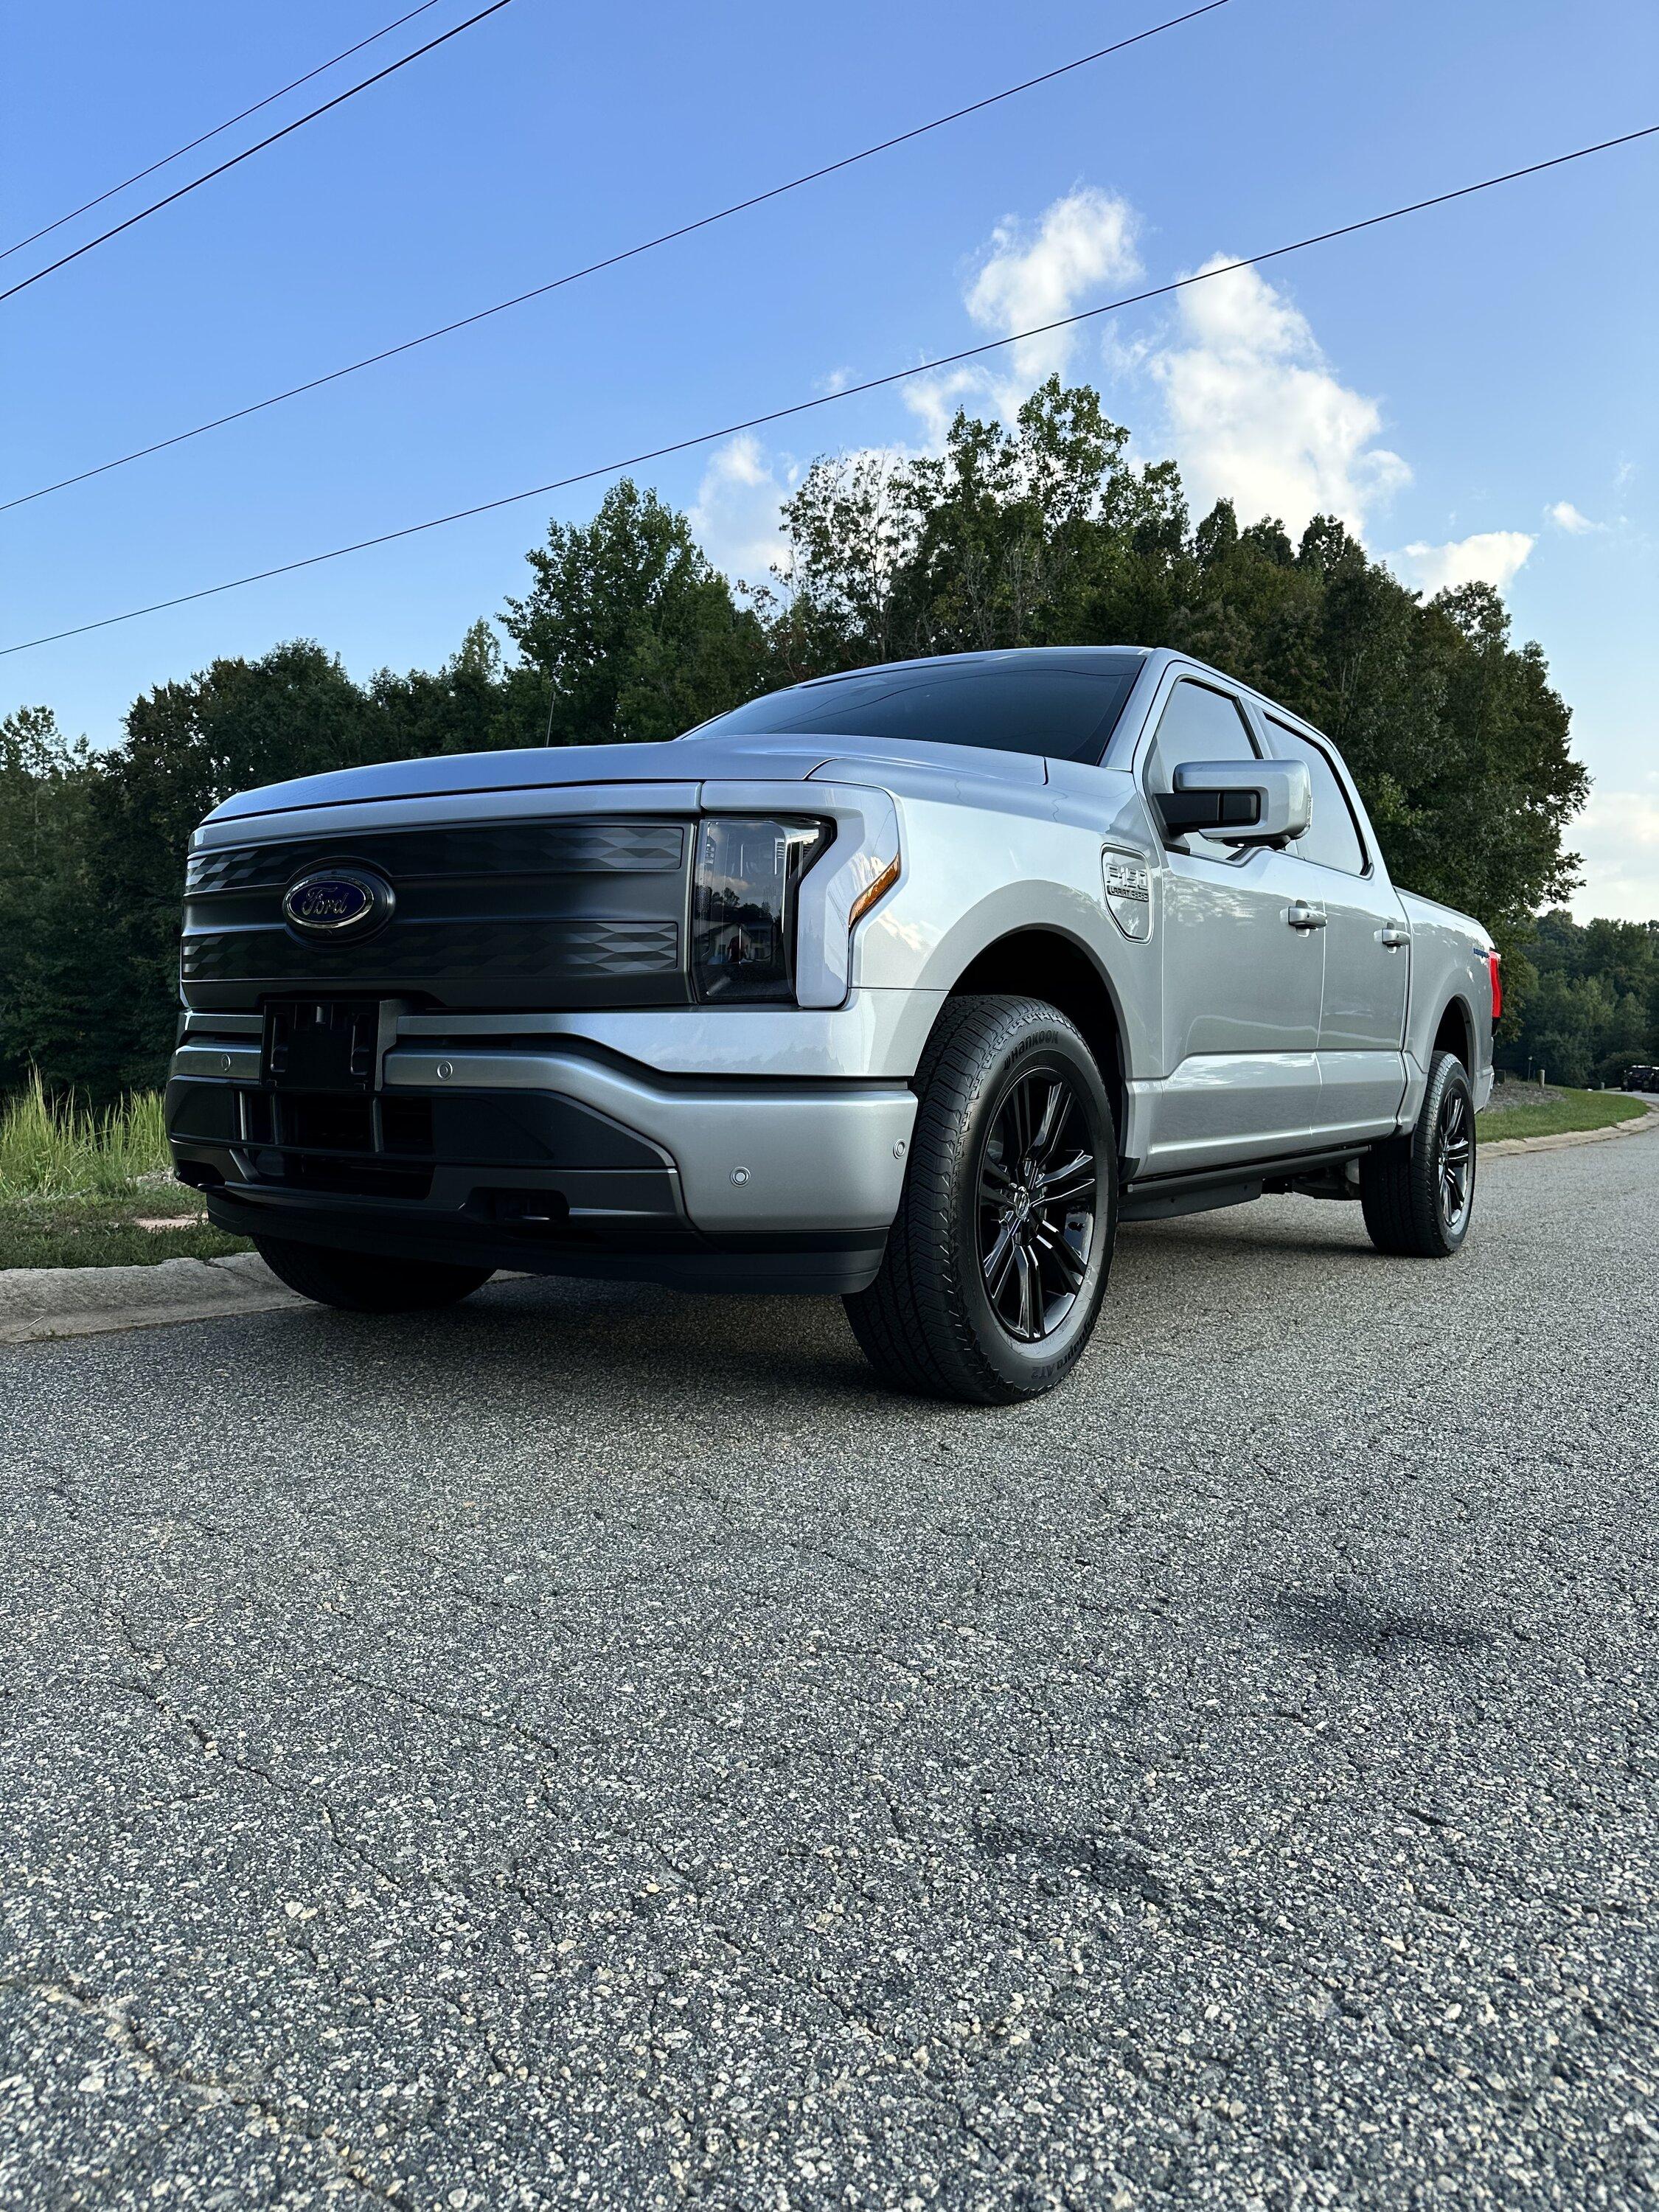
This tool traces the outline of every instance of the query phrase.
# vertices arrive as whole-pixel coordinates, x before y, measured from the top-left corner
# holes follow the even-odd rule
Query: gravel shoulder
[[[0,1999],[0,2203],[134,2205],[1225,2207],[1635,2205],[1659,2190],[1653,2117],[1659,2073],[1654,1311],[1659,1298],[1659,1146],[1611,1142],[1484,1165],[1475,1236],[1449,1266],[1381,1261],[1347,1207],[1286,1200],[1125,1233],[1104,1326],[1071,1389],[1012,1414],[908,1405],[873,1390],[833,1304],[686,1299],[611,1286],[504,1282],[449,1315],[381,1322],[299,1309],[0,1351],[0,1602],[11,1628],[0,1775],[9,1826]]]

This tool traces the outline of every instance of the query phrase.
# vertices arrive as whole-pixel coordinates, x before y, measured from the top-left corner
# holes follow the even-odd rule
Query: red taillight
[[[1495,1025],[1501,1018],[1503,1007],[1503,994],[1499,953],[1494,950],[1487,954],[1490,977],[1492,1022]]]

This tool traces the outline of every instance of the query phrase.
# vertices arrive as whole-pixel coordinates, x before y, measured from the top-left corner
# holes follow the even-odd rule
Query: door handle
[[[1294,900],[1289,906],[1286,916],[1288,926],[1296,930],[1310,930],[1326,927],[1328,918],[1324,908],[1301,900]]]
[[[1377,939],[1380,944],[1390,949],[1397,949],[1410,944],[1410,930],[1400,926],[1387,923],[1377,933]]]

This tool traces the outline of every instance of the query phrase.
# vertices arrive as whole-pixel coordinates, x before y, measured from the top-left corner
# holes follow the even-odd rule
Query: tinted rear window
[[[1084,761],[1099,760],[1140,669],[1139,656],[1127,656],[1088,671],[1000,666],[872,671],[795,688],[755,700],[702,726],[697,734],[823,733],[951,744]]]

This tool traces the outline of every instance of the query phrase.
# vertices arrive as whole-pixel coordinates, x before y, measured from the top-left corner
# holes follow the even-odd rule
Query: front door
[[[1321,746],[1270,715],[1266,728],[1275,755],[1304,760],[1310,769],[1313,805],[1310,828],[1290,849],[1301,881],[1300,899],[1324,914],[1324,969],[1318,1048],[1320,1088],[1316,1126],[1321,1136],[1340,1139],[1387,1133],[1394,1128],[1405,1091],[1404,1034],[1409,965],[1404,906],[1374,858],[1368,830]]]
[[[1283,854],[1260,848],[1237,848],[1193,834],[1166,852],[1161,883],[1164,1062],[1152,1116],[1146,1171],[1158,1176],[1307,1149],[1316,1126],[1319,1084],[1318,1049],[1326,932],[1302,925],[1297,907],[1303,870]],[[1153,811],[1182,763],[1255,757],[1258,750],[1237,701],[1220,688],[1182,677],[1169,695],[1141,769]]]

